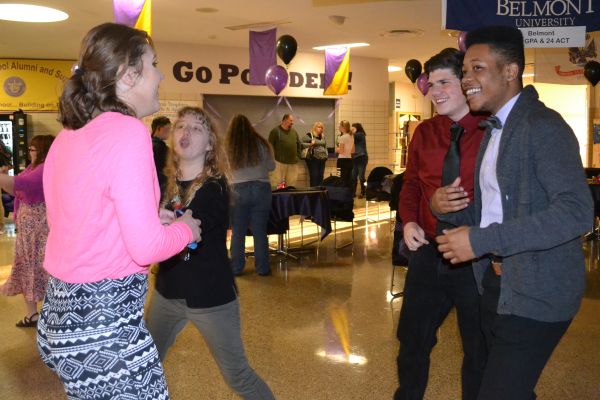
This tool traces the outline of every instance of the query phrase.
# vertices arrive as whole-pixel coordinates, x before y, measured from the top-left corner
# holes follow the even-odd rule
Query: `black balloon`
[[[594,86],[600,81],[600,63],[596,61],[590,61],[585,64],[584,69],[584,75],[589,82]]]
[[[297,43],[294,37],[287,35],[283,35],[278,38],[276,46],[277,53],[280,58],[287,66],[290,62],[294,57],[296,53],[297,49]]]
[[[422,71],[422,66],[421,64],[418,60],[412,59],[406,63],[405,70],[405,72],[408,77],[411,81],[413,83],[415,83]]]

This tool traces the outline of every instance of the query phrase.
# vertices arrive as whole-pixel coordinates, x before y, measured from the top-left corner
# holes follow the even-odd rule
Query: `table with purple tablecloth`
[[[269,219],[268,232],[281,234],[287,230],[289,226],[289,216],[298,215],[308,218],[321,227],[321,241],[331,232],[331,221],[329,199],[327,191],[323,189],[314,188],[302,189],[287,189],[279,190],[272,192],[272,205]]]

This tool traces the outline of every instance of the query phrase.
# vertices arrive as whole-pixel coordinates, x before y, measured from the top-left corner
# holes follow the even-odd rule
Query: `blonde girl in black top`
[[[241,398],[254,400],[275,399],[270,389],[248,364],[240,334],[240,317],[236,286],[226,247],[226,236],[229,223],[229,206],[230,190],[228,177],[229,169],[227,159],[221,139],[216,132],[214,124],[203,110],[193,107],[186,107],[180,110],[172,132],[170,151],[165,170],[167,182],[162,201],[163,206],[177,211],[191,209],[194,217],[201,220],[202,240],[195,249],[187,248],[179,255],[160,263],[156,281],[156,289],[150,303],[147,317],[148,327],[155,341],[161,360],[163,360],[178,334],[189,322],[193,323],[203,336],[226,382]]]

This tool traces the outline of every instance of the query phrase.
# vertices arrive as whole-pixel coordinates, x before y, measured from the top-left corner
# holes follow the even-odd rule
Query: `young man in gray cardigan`
[[[593,218],[593,205],[580,158],[578,141],[571,129],[560,115],[540,102],[533,86],[522,87],[522,76],[524,65],[523,37],[518,29],[506,26],[481,28],[468,33],[462,83],[471,111],[488,111],[499,120],[499,124],[488,127],[478,157],[475,173],[475,200],[473,205],[464,199],[463,190],[456,184],[439,189],[432,198],[431,209],[449,222],[464,212],[469,214],[474,224],[444,231],[444,235],[438,237],[439,249],[453,264],[473,259],[473,269],[482,297],[482,326],[489,352],[478,400],[535,400],[534,388],[545,365],[578,310],[584,291],[584,259],[580,236],[591,229]]]

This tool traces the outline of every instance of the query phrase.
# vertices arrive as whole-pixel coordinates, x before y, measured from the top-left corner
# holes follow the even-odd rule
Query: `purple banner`
[[[333,49],[325,49],[325,70],[324,87],[328,88],[331,84],[335,75],[339,68],[345,56],[348,49],[346,48],[337,48]]]
[[[265,85],[265,75],[268,68],[276,64],[276,34],[277,28],[272,28],[274,29],[259,32],[257,31],[249,31],[249,43],[250,65],[249,80],[251,85]]]
[[[122,24],[132,27],[136,26],[136,23],[144,5],[145,0],[113,0],[114,20],[115,23]]]

